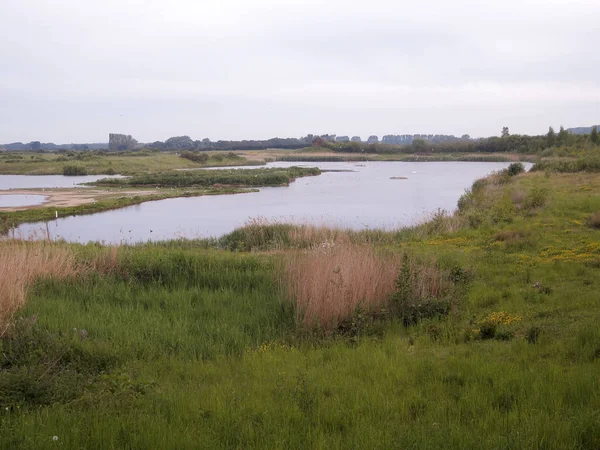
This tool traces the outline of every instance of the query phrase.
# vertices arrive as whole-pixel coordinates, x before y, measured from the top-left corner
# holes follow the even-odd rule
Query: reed
[[[55,277],[61,279],[75,276],[78,272],[73,252],[65,247],[42,242],[34,242],[14,240],[0,241],[0,336],[2,336],[10,325],[13,314],[25,304],[28,292],[35,281],[41,278]]]
[[[378,254],[373,247],[348,243],[302,252],[285,254],[282,273],[282,284],[295,307],[297,325],[309,328],[319,328],[324,331],[331,331],[339,327],[342,322],[351,317],[358,308],[370,312],[376,312],[386,305],[395,289],[398,272],[398,264],[394,258]]]

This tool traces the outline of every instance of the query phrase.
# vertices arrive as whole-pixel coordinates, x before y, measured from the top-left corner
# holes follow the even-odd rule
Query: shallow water
[[[19,189],[48,188],[61,188],[84,187],[77,184],[96,181],[103,178],[110,178],[114,176],[100,175],[72,176],[53,175],[0,175],[0,190]]]
[[[413,224],[439,209],[454,210],[458,199],[475,179],[507,167],[509,163],[439,162],[416,163],[412,162],[292,163],[271,163],[267,167],[283,167],[298,165],[334,170],[351,170],[347,172],[326,172],[319,176],[300,178],[287,187],[261,188],[260,192],[232,195],[169,199],[145,203],[121,209],[86,216],[70,217],[49,222],[50,237],[80,242],[99,241],[113,244],[178,238],[217,237],[229,232],[255,217],[288,222],[321,224],[359,229],[370,228],[395,228]],[[47,228],[44,223],[21,225],[16,232],[24,237]],[[392,177],[406,177],[406,179],[389,179]]]
[[[47,196],[39,195],[4,195],[0,194],[0,207],[17,207],[30,206],[42,204],[45,200]]]

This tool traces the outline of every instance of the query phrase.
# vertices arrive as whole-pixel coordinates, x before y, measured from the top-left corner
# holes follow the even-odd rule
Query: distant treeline
[[[424,134],[385,135],[380,139],[375,135],[369,136],[365,141],[359,136],[315,135],[311,134],[298,138],[273,138],[265,140],[224,140],[212,141],[207,138],[200,140],[194,140],[188,136],[175,136],[163,141],[141,144],[130,135],[110,133],[108,143],[80,144],[67,144],[59,145],[35,141],[25,144],[20,142],[0,145],[0,149],[15,151],[54,151],[107,149],[111,151],[153,150],[158,151],[202,151],[215,150],[222,151],[276,149],[299,149],[311,146],[326,148],[333,151],[359,153],[472,152],[483,152],[488,153],[499,152],[540,153],[546,149],[559,146],[571,147],[588,143],[598,144],[598,132],[596,127],[565,130],[562,126],[557,134],[551,126],[547,134],[535,136],[521,135],[511,135],[507,127],[503,127],[501,137],[495,137],[473,139],[467,134],[461,136]]]
[[[560,153],[560,149],[584,149],[588,147],[595,147],[600,144],[600,140],[597,129],[593,128],[590,134],[573,134],[561,127],[557,134],[551,126],[547,134],[535,136],[509,134],[508,129],[504,128],[502,137],[494,137],[475,139],[465,138],[450,140],[430,140],[422,138],[414,138],[410,145],[391,145],[384,143],[370,143],[352,141],[346,142],[333,142],[318,138],[311,144],[334,152],[349,153],[376,153],[380,154],[407,153],[508,153],[535,154],[541,154],[547,151],[552,154]]]
[[[26,152],[30,151],[37,152],[45,152],[67,151],[71,150],[80,151],[105,149],[109,147],[107,143],[70,144],[42,143],[38,141],[31,141],[33,142],[26,143],[18,142],[6,144],[0,144],[0,150],[13,151],[19,151]]]

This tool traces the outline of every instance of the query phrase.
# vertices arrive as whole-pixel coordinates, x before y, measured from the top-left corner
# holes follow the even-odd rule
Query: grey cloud
[[[370,134],[428,132],[480,135],[497,134],[502,124],[527,133],[543,132],[549,124],[584,125],[598,122],[600,58],[596,42],[600,4],[592,0],[533,0],[494,2],[429,0],[417,2],[374,0],[362,3],[310,0],[299,1],[185,0],[109,0],[93,3],[70,0],[5,0],[0,6],[3,25],[0,29],[0,142],[37,140],[61,142],[103,140],[110,131],[126,132],[145,142],[177,134],[216,138],[259,138],[302,135],[307,133]]]

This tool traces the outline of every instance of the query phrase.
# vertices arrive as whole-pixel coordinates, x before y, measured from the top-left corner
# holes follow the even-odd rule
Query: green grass
[[[447,233],[441,223],[390,233],[368,240],[383,250],[436,258],[443,266],[458,264],[472,275],[455,312],[446,317],[422,321],[407,328],[394,319],[381,323],[376,333],[328,337],[301,334],[295,329],[293,310],[283,302],[276,269],[281,250],[291,245],[284,226],[274,226],[260,233],[238,231],[227,238],[233,249],[244,250],[247,239],[256,238],[251,248],[267,248],[277,239],[279,253],[250,253],[209,249],[215,242],[183,241],[120,248],[114,269],[67,282],[39,281],[31,292],[17,333],[0,341],[0,448],[174,449],[257,448],[549,449],[600,449],[600,392],[597,385],[600,366],[600,232],[589,224],[589,218],[600,210],[600,175],[593,173],[558,174],[538,172],[479,183],[462,203],[460,229]],[[97,245],[70,245],[80,261],[90,261],[109,251]],[[498,324],[491,336],[482,332],[491,315],[500,312],[517,318],[509,324]]]
[[[150,152],[146,151],[134,152],[112,152],[91,151],[87,152],[47,153],[26,153],[8,152],[0,155],[0,174],[47,175],[62,175],[66,167],[74,167],[91,175],[104,174],[119,174],[128,175],[157,172],[168,170],[217,166],[246,165],[260,164],[260,162],[251,162],[242,157],[232,153],[206,152],[211,157],[204,163],[197,163],[181,157],[174,153],[168,152]]]
[[[96,185],[119,186],[143,186],[166,187],[212,186],[219,185],[252,187],[261,186],[276,186],[287,185],[299,177],[319,175],[321,172],[316,168],[291,167],[283,169],[278,168],[258,169],[203,170],[170,172],[163,172],[151,174],[138,175],[126,178],[106,178],[90,184]]]

